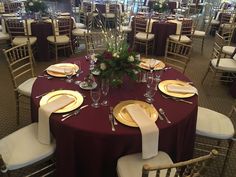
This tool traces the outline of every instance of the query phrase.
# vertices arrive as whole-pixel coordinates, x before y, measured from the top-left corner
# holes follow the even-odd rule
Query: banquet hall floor
[[[203,55],[200,54],[200,42],[195,41],[193,45],[193,54],[186,71],[186,75],[193,81],[197,88],[199,93],[199,105],[205,107],[215,110],[221,113],[226,114],[230,111],[234,98],[230,95],[229,90],[229,86],[224,84],[218,83],[214,87],[210,87],[208,82],[210,77],[209,76],[202,86],[201,84],[201,80],[208,66],[214,38],[208,37],[206,41]],[[30,123],[30,112],[27,110],[21,110],[20,124],[18,127],[16,124],[15,111],[15,103],[13,90],[12,83],[10,79],[10,75],[7,68],[7,64],[1,51],[0,56],[0,79],[1,83],[0,90],[0,138],[1,138],[14,131]],[[236,173],[236,144],[233,148],[233,152],[229,162],[227,165],[225,177],[234,177]],[[209,170],[206,176],[211,177],[220,177],[219,172],[220,167],[222,164],[222,157],[218,157],[218,159],[214,161]],[[43,62],[37,62],[35,68],[37,74],[41,73],[46,67],[55,62],[53,58],[51,61]],[[25,171],[17,171],[11,175],[14,177],[19,177],[23,175]],[[85,54],[83,51],[81,52],[74,55],[76,56],[81,56]],[[233,115],[233,121],[236,128],[236,115]],[[66,58],[62,58],[58,61],[62,61]],[[5,47],[2,45],[1,49]],[[197,152],[196,155],[200,155]]]

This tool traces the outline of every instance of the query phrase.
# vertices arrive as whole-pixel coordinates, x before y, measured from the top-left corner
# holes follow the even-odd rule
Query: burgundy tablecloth
[[[50,53],[48,48],[48,44],[47,37],[51,35],[53,35],[52,24],[47,22],[33,22],[35,23],[31,23],[31,27],[32,35],[36,37],[37,37],[37,52],[35,57],[37,61],[46,61],[50,60]]]
[[[124,155],[132,153],[141,152],[141,135],[138,128],[132,128],[119,123],[115,132],[111,131],[110,123],[108,119],[109,107],[101,107],[96,109],[89,106],[81,111],[78,116],[69,119],[61,123],[61,114],[53,114],[50,119],[51,130],[56,139],[57,149],[56,147],[57,177],[116,177],[116,163],[118,158]],[[162,107],[166,112],[168,117],[173,123],[168,125],[165,121],[157,120],[157,124],[160,130],[159,149],[168,153],[175,162],[192,158],[195,136],[197,109],[197,95],[186,100],[193,101],[192,105],[163,98],[158,90],[153,105],[157,108]],[[37,121],[37,111],[40,100],[35,98],[35,96],[50,90],[59,88],[77,90],[83,93],[86,97],[83,104],[91,104],[91,100],[88,91],[80,89],[78,85],[66,83],[63,79],[55,78],[49,81],[45,78],[38,78],[33,86],[32,95],[32,115],[33,121]],[[144,100],[145,83],[137,83],[126,79],[125,82],[120,88],[111,88],[109,95],[110,105],[114,106],[121,101],[131,99]],[[162,79],[177,79],[188,80],[184,75],[173,69],[163,72]],[[82,80],[87,73],[88,67],[88,61],[82,60],[84,72],[79,79]],[[67,62],[73,62],[74,58]]]

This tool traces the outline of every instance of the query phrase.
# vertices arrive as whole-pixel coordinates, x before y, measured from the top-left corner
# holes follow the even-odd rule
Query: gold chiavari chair
[[[186,69],[187,65],[190,60],[190,58],[192,50],[192,46],[187,44],[182,43],[177,41],[174,41],[167,39],[166,47],[165,52],[165,56],[164,61],[169,65],[174,67],[184,73]]]
[[[29,98],[30,98],[33,84],[36,79],[32,62],[32,54],[30,44],[26,43],[11,48],[7,50],[4,50],[5,57],[7,61],[9,70],[11,75],[11,79],[13,83],[14,90],[16,102],[16,104],[17,124],[19,124],[20,104],[20,98],[23,96]]]
[[[183,177],[196,176],[200,176],[204,175],[209,167],[210,164],[213,160],[218,154],[218,151],[214,150],[212,150],[209,154],[185,161],[182,162],[174,163],[173,162],[167,153],[160,151],[159,150],[158,155],[153,158],[143,160],[140,153],[128,155],[119,158],[117,164],[117,171],[118,177],[129,177],[133,176],[138,177],[138,176],[143,177],[151,177],[149,176],[156,177],[170,177],[179,176]]]
[[[51,19],[51,20],[53,27],[53,36],[48,36],[47,39],[49,46],[50,51],[54,53],[55,55],[56,61],[58,61],[58,51],[63,49],[64,51],[65,52],[69,50],[70,50],[71,53],[73,53],[71,36],[72,30],[72,20],[70,16],[66,16],[68,17],[60,17],[55,19]]]
[[[146,57],[148,54],[148,49],[152,48],[152,52],[153,54],[155,40],[154,39],[155,35],[151,33],[150,25],[151,21],[151,18],[147,18],[140,16],[136,16],[133,18],[134,22],[134,31],[133,44],[133,48],[135,48],[137,44],[138,45],[144,45],[145,47],[145,51]]]
[[[232,82],[236,77],[236,60],[234,60],[230,58],[222,58],[222,49],[225,44],[225,41],[223,36],[222,36],[218,33],[216,33],[215,40],[212,53],[210,62],[208,68],[208,69],[204,76],[202,80],[202,84],[203,84],[207,76],[210,71],[213,72],[212,80],[211,80],[210,84],[212,85],[214,81]]]

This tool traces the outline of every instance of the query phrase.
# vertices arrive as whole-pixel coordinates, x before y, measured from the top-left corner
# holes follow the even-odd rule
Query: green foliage
[[[168,10],[168,5],[167,1],[162,1],[164,2],[158,1],[156,1],[153,6],[153,10],[157,12],[161,12],[160,13],[164,12]]]
[[[135,57],[136,53],[132,50],[129,47],[127,43],[123,42],[118,42],[116,46],[114,47],[113,48],[110,42],[110,46],[108,43],[108,49],[101,54],[96,55],[97,60],[97,64],[95,68],[95,70],[99,70],[100,72],[100,77],[103,78],[110,79],[110,81],[113,86],[117,86],[121,84],[122,82],[122,78],[126,75],[135,80],[137,79],[137,76],[136,76],[140,69],[138,68],[139,60]]]
[[[27,0],[25,4],[26,11],[28,12],[32,11],[30,12],[46,12],[47,10],[47,6],[43,1],[39,0]]]

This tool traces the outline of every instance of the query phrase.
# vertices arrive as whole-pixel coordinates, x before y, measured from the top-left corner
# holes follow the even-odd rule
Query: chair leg
[[[205,74],[201,82],[201,84],[203,84],[205,79],[206,79],[206,77],[210,69],[210,67],[208,67],[208,69]]]
[[[58,62],[58,49],[56,44],[55,46],[55,54],[56,62]]]
[[[234,142],[233,140],[229,140],[228,143],[228,148],[226,153],[226,157],[225,157],[222,169],[220,176],[223,177],[225,176],[225,173],[226,165],[229,160],[230,154],[232,150]]]
[[[149,55],[148,54],[148,43],[146,43],[145,49],[146,47],[145,52],[145,56]]]
[[[20,108],[19,103],[20,105],[19,100],[19,95],[16,91],[15,93],[16,103],[16,120],[17,118],[16,122],[17,120],[17,125],[21,124],[20,123]]]
[[[203,51],[205,49],[203,48],[204,46],[204,42],[205,38],[202,39],[201,51],[201,55],[203,55]]]

